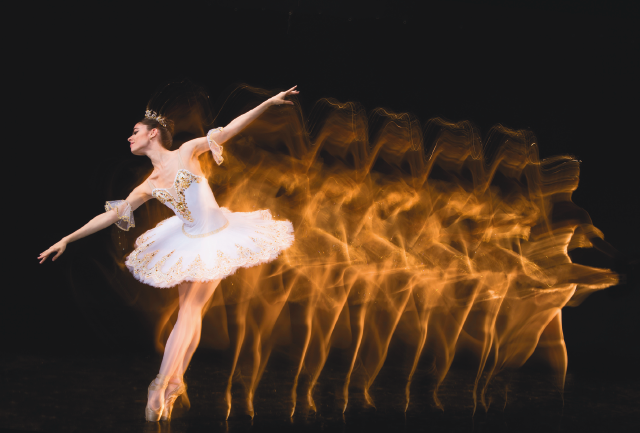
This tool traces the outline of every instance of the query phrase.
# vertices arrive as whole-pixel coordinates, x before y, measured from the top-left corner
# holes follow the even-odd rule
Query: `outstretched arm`
[[[298,94],[300,92],[296,90],[297,85],[290,89],[279,93],[273,97],[265,101],[256,107],[231,121],[228,125],[212,134],[211,136],[219,146],[240,132],[272,105],[283,105],[281,104],[293,105],[293,102],[285,99],[286,96]],[[188,154],[196,157],[210,150],[209,143],[206,136],[185,142],[181,147]]]
[[[132,191],[125,201],[119,206],[110,208],[109,210],[95,217],[82,227],[76,231],[65,237],[38,256],[41,264],[51,255],[55,253],[51,260],[54,261],[65,251],[67,244],[90,235],[115,223],[122,219],[125,212],[132,212],[145,202],[151,198],[149,186],[145,182]]]
[[[595,249],[596,249],[610,257],[616,260],[625,260],[625,255],[620,252],[608,242],[604,240],[604,234],[594,226],[591,217],[585,210],[578,208],[582,212],[578,212],[578,217],[580,221],[580,227]]]

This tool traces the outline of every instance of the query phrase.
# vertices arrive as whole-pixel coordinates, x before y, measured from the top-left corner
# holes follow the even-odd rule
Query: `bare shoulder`
[[[132,190],[131,195],[143,200],[146,201],[152,198],[153,189],[149,181],[153,178],[150,174],[143,182]]]
[[[205,151],[208,150],[208,146],[206,137],[198,137],[200,138],[193,139],[186,142],[181,145],[179,150],[182,158],[187,160],[197,159],[197,157]]]
[[[183,158],[188,157],[192,157],[199,145],[201,145],[203,140],[207,139],[203,137],[198,137],[200,138],[193,139],[185,142],[181,145],[179,149]]]
[[[153,179],[153,173],[147,177],[144,181],[133,190],[134,192],[151,196],[153,192],[153,189],[149,181]]]
[[[153,198],[152,193],[152,189],[149,183],[147,179],[131,191],[127,199],[132,209],[133,210],[137,209],[140,205]]]

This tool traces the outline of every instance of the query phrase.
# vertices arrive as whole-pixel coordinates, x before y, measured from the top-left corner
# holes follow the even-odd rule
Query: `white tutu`
[[[292,222],[273,220],[269,210],[261,210],[253,212],[232,212],[225,208],[218,208],[229,222],[220,231],[206,236],[190,235],[184,229],[183,221],[177,216],[166,219],[150,230],[146,232],[136,240],[136,248],[127,258],[125,263],[138,281],[160,288],[172,287],[184,281],[208,281],[222,279],[233,273],[240,267],[250,267],[275,260],[282,250],[290,246],[294,240]]]
[[[146,232],[136,240],[136,249],[125,259],[125,264],[139,281],[160,288],[169,288],[185,281],[198,281],[203,282],[222,279],[233,273],[240,267],[250,267],[275,260],[280,252],[290,246],[294,240],[292,222],[274,220],[269,210],[260,210],[252,212],[235,212],[219,207],[205,177],[196,175],[184,168],[180,157],[182,168],[178,170],[171,188],[157,188],[149,181],[153,196],[174,211],[176,215],[161,222],[154,228]],[[106,209],[116,208],[119,216],[119,227],[125,230],[134,225],[130,205],[126,202],[107,202]]]

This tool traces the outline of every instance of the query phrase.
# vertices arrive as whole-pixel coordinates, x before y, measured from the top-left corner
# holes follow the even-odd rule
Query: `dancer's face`
[[[130,148],[132,153],[137,155],[142,154],[144,149],[149,146],[153,129],[150,130],[145,124],[137,123],[134,127],[132,135],[127,139],[130,143]]]

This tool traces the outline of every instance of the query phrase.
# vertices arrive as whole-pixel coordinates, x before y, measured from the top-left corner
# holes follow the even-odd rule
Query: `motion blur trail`
[[[559,387],[563,386],[568,362],[562,331],[561,308],[578,305],[589,293],[617,284],[618,276],[609,270],[572,264],[567,251],[605,242],[602,232],[594,227],[587,212],[570,201],[579,180],[579,162],[569,155],[539,160],[536,138],[530,131],[494,126],[483,141],[471,122],[451,123],[436,117],[422,124],[414,116],[377,109],[368,114],[357,104],[324,99],[317,102],[305,120],[299,106],[271,108],[225,146],[225,164],[214,167],[210,155],[202,156],[218,204],[237,212],[271,208],[275,218],[292,220],[297,238],[293,246],[271,265],[242,270],[222,282],[212,299],[203,324],[203,345],[227,351],[230,355],[228,383],[210,386],[226,386],[226,406],[230,411],[232,381],[243,381],[246,391],[243,397],[251,415],[254,395],[273,349],[287,350],[295,363],[291,401],[291,415],[302,398],[314,410],[314,389],[330,352],[337,349],[344,361],[344,381],[336,398],[345,411],[354,392],[371,405],[375,404],[369,392],[395,339],[406,347],[405,408],[410,404],[412,379],[419,365],[431,371],[435,404],[439,406],[438,391],[457,353],[473,360],[477,372],[472,399],[487,408],[486,389],[492,378],[502,371],[521,367],[534,353],[550,365]],[[131,279],[126,296],[154,323],[158,349],[162,349],[176,316],[177,299],[169,306],[161,304],[159,291],[142,291]],[[232,118],[262,101],[267,92],[242,85],[225,98],[217,118]],[[195,134],[205,131],[194,119],[182,122]],[[140,215],[156,215],[156,204],[150,202]]]

